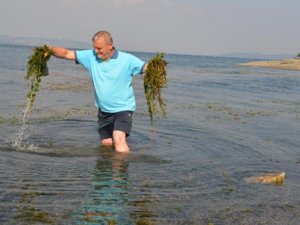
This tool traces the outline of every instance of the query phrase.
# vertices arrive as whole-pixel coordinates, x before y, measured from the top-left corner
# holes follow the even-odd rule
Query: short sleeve
[[[132,75],[136,75],[141,74],[143,73],[143,69],[145,64],[145,62],[138,58],[134,56],[132,56],[131,63],[131,65]]]
[[[76,63],[81,65],[87,69],[90,70],[92,56],[93,58],[94,56],[93,50],[77,50],[79,51],[75,51],[75,61]]]

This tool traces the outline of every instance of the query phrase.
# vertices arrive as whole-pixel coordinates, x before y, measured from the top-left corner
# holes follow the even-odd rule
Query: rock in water
[[[268,173],[256,176],[252,176],[250,177],[244,178],[245,181],[249,183],[256,183],[271,184],[275,184],[279,185],[283,184],[284,180],[285,174],[284,172],[280,172],[276,173]]]

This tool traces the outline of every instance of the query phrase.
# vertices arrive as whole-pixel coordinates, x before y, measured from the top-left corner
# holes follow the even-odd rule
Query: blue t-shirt
[[[141,74],[144,66],[145,62],[130,54],[115,49],[111,58],[105,61],[100,60],[93,50],[86,50],[76,51],[76,62],[86,68],[94,86],[95,105],[104,112],[113,113],[123,111],[134,111],[136,107],[134,93],[132,85],[132,81],[133,75]]]

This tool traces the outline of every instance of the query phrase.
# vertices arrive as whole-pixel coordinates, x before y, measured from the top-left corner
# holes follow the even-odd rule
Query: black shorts
[[[132,125],[132,119],[133,111],[125,111],[114,113],[110,113],[102,112],[99,108],[98,113],[98,131],[101,139],[112,138],[112,134],[114,130],[122,131],[126,133],[126,137],[130,135],[130,133]]]

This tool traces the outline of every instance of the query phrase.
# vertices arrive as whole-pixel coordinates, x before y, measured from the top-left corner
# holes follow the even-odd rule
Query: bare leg
[[[126,133],[122,131],[114,130],[113,133],[113,143],[116,151],[118,152],[127,153],[129,152],[129,148],[126,141]]]

